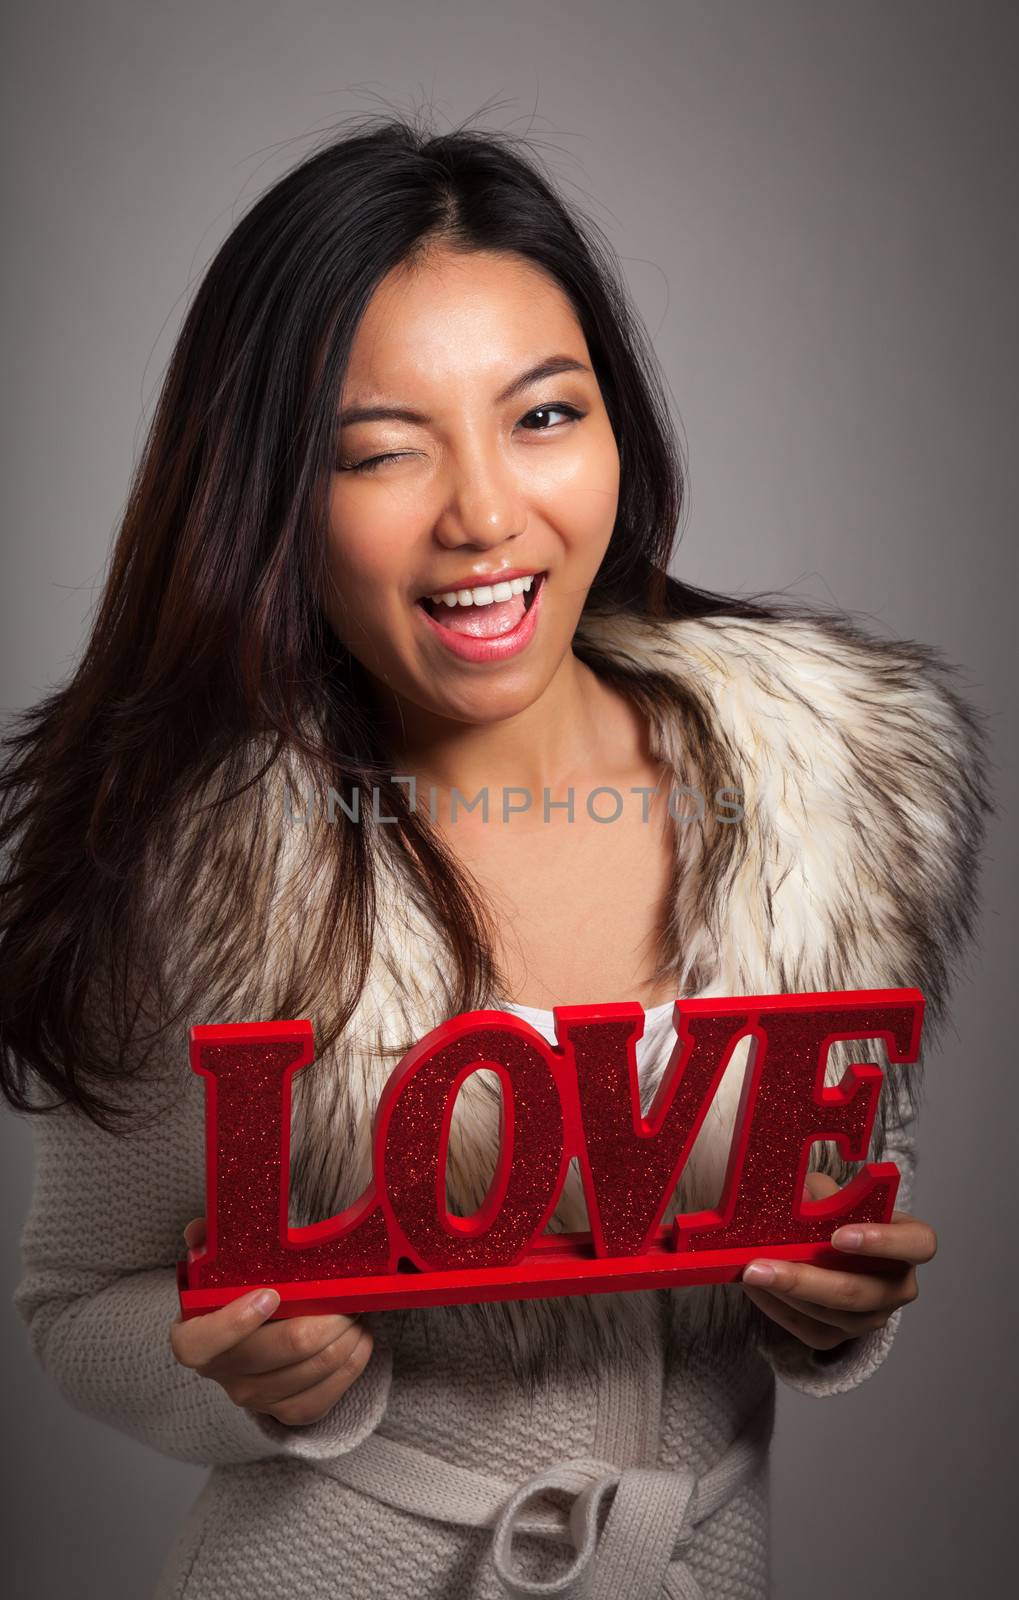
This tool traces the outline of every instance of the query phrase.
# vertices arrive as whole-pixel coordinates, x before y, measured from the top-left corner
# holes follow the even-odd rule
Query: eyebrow
[[[567,372],[592,372],[587,364],[565,355],[555,355],[526,370],[496,395],[496,403],[501,404],[540,381]],[[350,406],[341,411],[339,421],[341,426],[349,426],[359,422],[395,420],[426,426],[432,420],[424,414],[408,408],[378,404]]]

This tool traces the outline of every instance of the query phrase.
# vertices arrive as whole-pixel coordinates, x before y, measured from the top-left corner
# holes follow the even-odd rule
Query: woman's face
[[[453,720],[488,723],[520,711],[538,698],[568,654],[585,598],[606,551],[618,512],[619,456],[585,339],[569,300],[552,279],[520,257],[493,253],[456,253],[442,247],[411,269],[400,267],[379,284],[358,329],[343,389],[336,464],[331,483],[326,615],[337,636],[372,675],[404,701]],[[529,592],[484,594],[507,574],[534,575]],[[456,592],[461,602],[480,587],[472,605],[422,604],[423,598]]]

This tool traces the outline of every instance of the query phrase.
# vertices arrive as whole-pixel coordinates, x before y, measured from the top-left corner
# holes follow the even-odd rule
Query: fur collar
[[[928,999],[925,1045],[944,1019],[951,964],[974,926],[978,859],[988,802],[986,741],[980,718],[950,681],[955,671],[928,645],[871,638],[847,620],[808,614],[761,620],[728,615],[681,621],[652,621],[621,614],[583,617],[575,642],[576,653],[636,699],[649,718],[654,751],[682,784],[711,797],[724,786],[742,794],[743,820],[719,824],[707,804],[703,820],[676,830],[677,849],[663,969],[675,974],[677,996],[707,996],[916,984]],[[368,983],[341,1044],[294,1079],[292,1220],[301,1224],[334,1214],[359,1197],[370,1175],[371,1121],[384,1082],[406,1048],[447,1016],[446,960],[425,907],[414,901],[391,845],[380,859],[378,939]],[[646,1336],[666,1297],[699,1333],[739,1340],[755,1310],[735,1285],[376,1314],[375,1334],[414,1327],[453,1344],[473,1335],[504,1354],[521,1380],[547,1373],[567,1350],[594,1362]],[[450,1146],[450,1202],[465,1214],[481,1204],[494,1163],[499,1103],[487,1072],[468,1078],[458,1100]],[[731,1061],[668,1214],[714,1205],[720,1192],[747,1053],[741,1047]],[[310,911],[306,876],[299,903],[286,903],[287,862],[304,869],[314,850],[314,822],[290,821],[280,795],[278,908],[299,938]],[[889,1129],[918,1104],[919,1068],[890,1075],[871,1159],[879,1158]],[[575,1165],[552,1223],[553,1228],[586,1228],[586,1211]],[[811,1162],[845,1182],[855,1169],[831,1146],[815,1146]],[[647,1106],[671,1053],[671,1042],[641,1084]],[[827,1082],[837,1082],[857,1046],[834,1048]],[[290,767],[291,795],[302,793]]]

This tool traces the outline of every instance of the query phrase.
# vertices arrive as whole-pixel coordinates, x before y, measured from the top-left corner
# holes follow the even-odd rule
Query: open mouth
[[[495,638],[513,631],[532,607],[547,574],[543,572],[535,574],[529,588],[505,600],[451,605],[424,596],[416,601],[437,624],[453,633],[480,639]]]

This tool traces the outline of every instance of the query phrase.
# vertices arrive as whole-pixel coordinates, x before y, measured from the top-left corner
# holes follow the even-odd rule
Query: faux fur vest
[[[983,719],[952,686],[954,670],[928,645],[871,638],[847,620],[812,615],[753,621],[730,615],[662,623],[619,615],[583,618],[573,645],[578,656],[632,697],[648,717],[653,755],[675,774],[675,784],[711,797],[723,786],[742,796],[742,819],[720,822],[709,804],[700,819],[677,828],[671,908],[660,969],[674,974],[677,998],[916,985],[927,998],[924,1044],[928,1049],[945,1015],[951,966],[974,925],[978,861],[989,800]],[[427,909],[410,894],[393,845],[379,849],[378,920],[372,968],[358,1008],[339,1043],[293,1079],[291,1222],[302,1224],[335,1214],[360,1196],[370,1178],[372,1117],[385,1081],[407,1047],[447,1017],[449,963]],[[480,1337],[524,1379],[548,1374],[560,1359],[609,1360],[618,1340],[641,1340],[665,1293],[702,1337],[744,1339],[755,1310],[734,1284],[642,1293],[566,1297],[376,1314],[371,1327],[396,1339],[404,1319],[421,1319],[440,1340]],[[292,764],[271,769],[278,848],[266,948],[272,959],[287,959],[314,921],[317,816],[303,807],[312,782]],[[481,1070],[465,1081],[457,1101],[450,1142],[448,1203],[463,1215],[481,1205],[494,1167],[500,1107],[493,1074]],[[720,1193],[748,1050],[740,1047],[729,1065],[666,1216],[714,1205]],[[920,1065],[888,1072],[870,1159],[880,1159],[888,1131],[919,1104]],[[586,1229],[587,1217],[575,1162],[551,1224],[554,1229]],[[845,1164],[833,1144],[813,1146],[811,1164],[846,1182],[859,1164]],[[837,1083],[859,1044],[833,1047],[826,1082]],[[645,1109],[669,1060],[668,1048],[641,1085]],[[192,1020],[251,1020],[246,1012]],[[873,1058],[887,1067],[881,1044]]]

